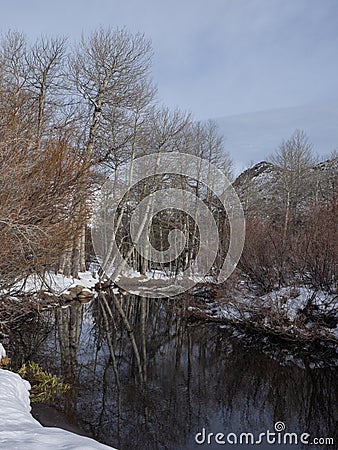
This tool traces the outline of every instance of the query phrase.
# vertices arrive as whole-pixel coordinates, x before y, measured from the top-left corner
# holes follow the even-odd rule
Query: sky
[[[153,63],[153,79],[158,88],[158,96],[165,106],[190,111],[195,119],[202,120],[259,111],[327,102],[338,99],[338,0],[149,0],[81,0],[60,0],[56,1],[36,0],[2,0],[0,12],[0,29],[3,33],[10,28],[22,31],[32,39],[42,34],[67,35],[72,41],[100,26],[125,27],[132,32],[142,32],[151,39],[154,52]]]
[[[290,138],[296,130],[302,130],[306,135],[315,155],[322,161],[329,159],[333,150],[338,149],[338,100],[328,102],[308,104],[304,106],[278,108],[257,112],[224,117],[217,120],[219,132],[224,136],[225,147],[231,155],[234,163],[234,173],[238,175],[253,164],[264,160],[268,160],[275,150],[279,148],[282,142]]]

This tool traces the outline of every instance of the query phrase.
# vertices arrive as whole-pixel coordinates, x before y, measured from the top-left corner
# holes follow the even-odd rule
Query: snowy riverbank
[[[237,287],[228,292],[226,297],[224,291],[217,292],[215,296],[212,288],[207,289],[202,287],[195,298],[195,304],[188,305],[188,311],[191,316],[201,319],[229,323],[250,330],[266,334],[276,335],[291,341],[329,341],[334,343],[338,342],[338,301],[337,294],[333,294],[303,286],[297,287],[285,287],[261,296],[249,289]]]
[[[0,369],[0,448],[6,450],[45,450],[49,449],[58,450],[96,450],[113,449],[111,447],[101,444],[89,438],[77,435],[67,431],[57,428],[44,427],[32,417],[29,397],[29,390],[30,386],[28,382],[22,379],[19,375],[9,371]]]

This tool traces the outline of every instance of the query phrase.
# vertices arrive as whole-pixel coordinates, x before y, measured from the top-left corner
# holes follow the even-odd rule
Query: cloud
[[[193,112],[197,118],[206,118],[276,107],[292,106],[337,97],[338,87],[338,61],[336,57],[338,46],[338,3],[334,0],[298,0],[293,2],[281,0],[173,0],[169,3],[156,0],[125,0],[69,1],[48,2],[41,0],[17,1],[2,4],[0,26],[4,31],[9,27],[21,29],[33,37],[41,33],[68,34],[73,39],[78,37],[82,31],[89,31],[100,25],[125,26],[132,31],[142,31],[152,39],[154,50],[154,80],[158,84],[160,97],[169,107],[180,106]]]
[[[334,149],[338,147],[338,133],[337,129],[338,117],[338,101],[333,102],[315,103],[300,107],[274,109],[260,112],[224,117],[217,120],[220,133],[224,135],[226,149],[231,155],[234,161],[237,175],[249,165],[250,161],[257,162],[264,160],[278,148],[283,140],[289,139],[296,129],[304,131],[307,135],[315,153],[319,155],[321,159],[327,158]]]

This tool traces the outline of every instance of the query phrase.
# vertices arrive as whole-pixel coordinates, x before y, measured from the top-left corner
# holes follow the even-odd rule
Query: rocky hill
[[[261,211],[264,210],[268,211],[283,200],[283,169],[267,161],[262,161],[240,174],[235,180],[233,184],[246,212],[257,209]],[[302,203],[305,204],[320,201],[332,201],[332,199],[337,197],[338,181],[338,156],[329,160],[324,161],[308,169],[306,177],[306,187],[302,191]]]

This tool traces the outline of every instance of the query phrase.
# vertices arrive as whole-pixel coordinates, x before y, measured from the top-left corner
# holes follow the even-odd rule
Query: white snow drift
[[[39,422],[34,419],[30,413],[31,407],[30,408],[29,392],[30,386],[28,382],[22,379],[19,375],[9,371],[0,369],[0,448],[6,450],[93,450],[113,449],[97,442],[92,439],[80,436],[58,428],[43,427]]]

